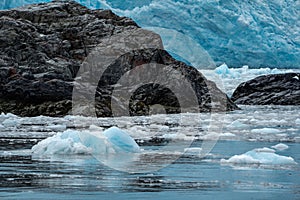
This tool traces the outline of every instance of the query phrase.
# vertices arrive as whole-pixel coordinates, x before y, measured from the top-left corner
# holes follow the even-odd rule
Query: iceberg
[[[228,159],[221,159],[221,163],[242,164],[254,164],[275,165],[292,165],[297,164],[293,158],[276,154],[274,149],[270,149],[270,148],[265,147],[263,148],[257,148],[240,155],[235,155],[231,157]]]
[[[221,65],[214,70],[216,74],[217,74],[223,78],[235,78],[239,77],[240,74],[236,71],[229,69],[227,65],[225,63]]]
[[[32,147],[32,153],[36,155],[43,155],[66,154],[90,154],[92,155],[116,153],[136,153],[140,152],[140,149],[136,142],[127,133],[116,127],[112,127],[108,129],[103,132],[99,131],[101,128],[97,129],[92,125],[89,130],[78,131],[76,130],[67,130],[63,132],[58,133],[55,135],[39,142],[39,143]]]

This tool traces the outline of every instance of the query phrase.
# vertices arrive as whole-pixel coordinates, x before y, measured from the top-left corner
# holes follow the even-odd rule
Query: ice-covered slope
[[[162,27],[168,29],[175,30],[191,38],[205,49],[216,63],[218,65],[224,62],[231,67],[240,67],[243,65],[249,65],[250,67],[291,68],[300,68],[300,0],[253,0],[249,1],[231,0],[147,0],[140,1],[124,0],[76,0],[89,7],[98,8],[108,8],[120,15],[125,15],[133,18],[141,27]],[[0,8],[10,8],[29,3],[44,2],[48,0],[5,0],[0,2]],[[182,53],[185,48],[188,52],[189,45],[184,46],[180,46]],[[184,58],[189,61],[189,58]]]

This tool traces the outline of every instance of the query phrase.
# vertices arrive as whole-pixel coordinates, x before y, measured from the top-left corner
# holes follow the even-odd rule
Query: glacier
[[[164,43],[168,43],[170,33],[176,31],[195,41],[195,45],[201,46],[205,51],[194,51],[191,57],[183,57],[182,60],[189,61],[194,65],[195,54],[200,61],[206,53],[210,56],[217,66],[225,63],[231,67],[240,67],[247,64],[250,68],[270,67],[268,68],[299,68],[300,58],[300,1],[296,0],[254,0],[250,1],[228,0],[145,0],[141,1],[121,0],[78,0],[76,1],[90,8],[97,8],[110,9],[117,14],[127,16],[132,18],[142,27],[146,27],[155,28],[164,40]],[[8,9],[32,3],[45,2],[49,2],[49,0],[2,0],[0,3],[0,9]],[[172,43],[178,43],[179,52],[174,52],[174,46],[170,49],[166,48],[171,54],[180,56],[180,52],[188,52],[192,49],[190,45],[181,46],[181,37],[177,38],[175,33]],[[207,66],[194,66],[200,68],[207,68]],[[170,30],[169,33],[160,30]]]

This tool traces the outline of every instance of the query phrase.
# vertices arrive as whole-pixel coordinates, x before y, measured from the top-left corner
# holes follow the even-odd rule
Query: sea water
[[[67,116],[63,118],[54,118],[41,116],[32,118],[27,117],[23,118],[10,114],[1,114],[0,119],[1,124],[0,129],[0,199],[62,199],[116,199],[121,198],[132,199],[184,199],[188,198],[209,199],[300,199],[300,193],[300,143],[299,106],[241,106],[242,110],[234,111],[226,114],[218,140],[210,152],[203,157],[199,153],[205,141],[209,124],[208,116],[198,113],[200,121],[191,122],[187,130],[179,134],[172,132],[171,122],[176,120],[179,115],[160,115],[141,117],[122,117],[115,121],[108,118],[99,119],[95,122],[89,118],[78,116]],[[154,159],[161,160],[174,156],[175,152],[160,150],[170,138],[175,141],[192,140],[189,146],[185,148],[185,153],[173,161],[154,171],[131,173],[114,169],[103,163],[92,154],[73,151],[66,153],[54,153],[49,155],[33,153],[32,147],[39,142],[65,132],[80,131],[92,131],[101,132],[111,126],[119,125],[126,132],[138,143],[144,154],[158,153],[150,159],[137,161],[136,165],[147,165],[155,162]],[[80,119],[81,124],[74,130],[74,118]],[[251,155],[254,160],[253,162],[243,160],[245,155]],[[152,118],[151,124],[147,127],[148,118]],[[185,118],[191,115],[195,119],[195,114],[185,114]],[[267,158],[268,162],[264,162]]]

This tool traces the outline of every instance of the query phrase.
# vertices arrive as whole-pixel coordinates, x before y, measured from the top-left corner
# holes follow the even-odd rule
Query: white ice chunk
[[[243,123],[239,121],[241,120],[236,120],[234,121],[229,125],[226,127],[231,128],[235,128],[239,129],[246,128],[249,126]]]
[[[261,148],[257,148],[252,151],[259,152],[272,153],[273,153],[277,152],[273,149],[267,148],[268,147],[265,147]]]
[[[242,164],[257,164],[276,165],[286,165],[297,164],[292,157],[282,156],[275,153],[275,150],[269,148],[263,147],[265,148],[261,148],[252,150],[240,155],[235,155],[226,160],[227,159],[221,159],[221,163],[225,163]]]
[[[43,154],[47,155],[58,154],[91,154],[93,150],[89,148],[84,145],[80,142],[79,133],[78,131],[68,130],[62,133],[59,133],[56,135],[48,138],[39,142],[39,143],[32,147],[32,152],[35,154],[43,155]]]
[[[273,146],[272,147],[272,148],[277,150],[282,151],[287,149],[290,147],[288,145],[281,143],[278,144]]]
[[[50,125],[46,126],[46,128],[56,132],[61,131],[63,131],[67,129],[66,125]]]
[[[260,134],[273,134],[280,133],[280,130],[273,128],[263,128],[261,129],[255,129],[251,130],[251,133]]]
[[[103,130],[103,128],[101,127],[99,127],[95,125],[90,125],[89,128],[90,131],[98,131],[102,132]]]
[[[229,138],[237,136],[235,134],[228,132],[220,134],[220,137],[229,137]]]
[[[259,160],[255,159],[251,156],[249,155],[243,154],[241,155],[235,155],[228,159],[229,160],[223,159],[221,159],[221,163],[228,163],[245,164],[259,164],[260,162]]]
[[[2,123],[3,126],[8,127],[15,127],[19,124],[18,121],[19,120],[9,118],[7,119],[5,119]]]

